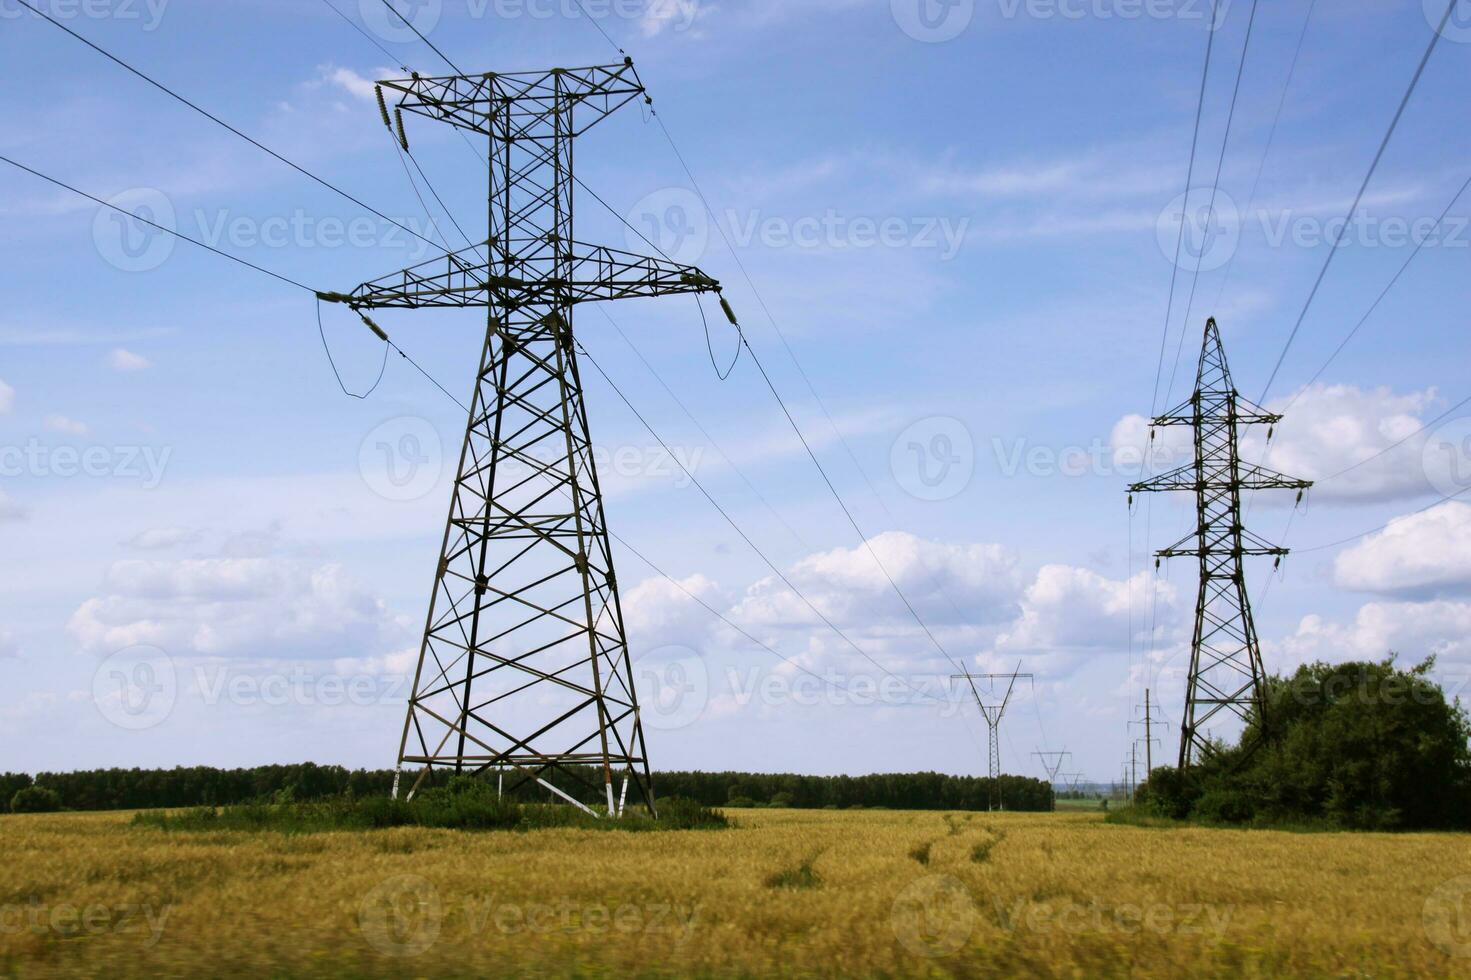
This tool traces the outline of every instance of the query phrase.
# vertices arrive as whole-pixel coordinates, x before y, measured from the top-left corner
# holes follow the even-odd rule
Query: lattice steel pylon
[[[1000,758],[999,737],[1000,725],[1014,688],[1015,680],[1022,678],[1030,679],[1033,675],[1020,673],[1020,662],[1017,671],[1010,674],[972,674],[968,672],[952,675],[951,680],[965,680],[988,727],[988,810],[1003,810],[1004,806],[1000,784]],[[994,681],[1002,678],[1008,679],[1008,688],[1000,704],[985,704],[975,684],[975,680]]]
[[[489,163],[489,237],[484,246],[451,253],[328,298],[357,310],[485,307],[488,322],[418,664],[401,739],[394,795],[405,767],[421,767],[410,796],[433,769],[504,774],[507,793],[532,782],[585,810],[589,800],[605,800],[609,814],[625,810],[629,784],[652,812],[654,795],[573,333],[573,307],[584,302],[721,291],[718,283],[694,267],[580,243],[573,238],[573,142],[599,121],[645,93],[631,60],[621,64],[531,72],[403,79],[379,83],[383,122],[390,123],[382,92],[391,92],[399,139],[406,145],[404,113],[448,123],[486,140]]]
[[[1194,491],[1197,505],[1197,528],[1181,541],[1157,552],[1157,560],[1192,555],[1199,559],[1199,584],[1178,764],[1183,770],[1214,750],[1202,728],[1225,712],[1263,732],[1269,725],[1263,713],[1265,676],[1245,580],[1243,558],[1250,556],[1285,556],[1288,549],[1270,544],[1244,528],[1240,511],[1242,490],[1298,489],[1300,498],[1311,483],[1240,461],[1239,431],[1243,425],[1274,425],[1282,419],[1242,397],[1233,385],[1216,321],[1207,320],[1195,389],[1188,401],[1152,421],[1154,426],[1191,426],[1194,434],[1194,460],[1160,476],[1131,486],[1130,495],[1143,492]]]

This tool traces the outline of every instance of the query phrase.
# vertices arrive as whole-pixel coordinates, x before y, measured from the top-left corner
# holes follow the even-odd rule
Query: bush
[[[56,812],[61,809],[61,800],[56,792],[46,787],[30,786],[16,792],[10,802],[11,813],[43,813]]]

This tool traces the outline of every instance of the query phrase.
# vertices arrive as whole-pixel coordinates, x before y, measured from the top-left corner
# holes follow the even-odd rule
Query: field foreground
[[[733,810],[733,830],[627,834],[561,830],[480,833],[411,829],[358,833],[169,832],[131,825],[127,813],[0,817],[0,969],[5,976],[216,976],[245,973],[280,976],[691,975],[1223,976],[1471,976],[1471,837],[1451,835],[1346,835],[1106,826],[1096,814],[946,814],[929,812]]]

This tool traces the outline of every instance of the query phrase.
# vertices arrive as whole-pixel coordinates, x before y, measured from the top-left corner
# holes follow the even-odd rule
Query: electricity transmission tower
[[[489,236],[484,245],[453,252],[326,299],[361,310],[471,307],[487,309],[487,325],[418,664],[401,740],[394,793],[404,766],[421,767],[411,797],[432,769],[508,775],[507,793],[533,783],[586,810],[585,799],[605,799],[609,814],[623,812],[629,788],[653,811],[654,797],[573,333],[573,307],[586,302],[721,291],[718,283],[695,268],[575,241],[573,226],[573,143],[597,123],[645,93],[630,59],[621,64],[531,72],[413,78],[380,83],[380,110],[389,126],[384,90],[392,94],[399,139],[405,146],[404,113],[446,123],[484,141],[489,162]],[[615,774],[623,780],[615,801]]]
[[[1018,671],[1010,674],[972,674],[968,672],[952,675],[952,680],[965,679],[988,727],[988,810],[1000,810],[1004,808],[1000,786],[999,728],[1017,679],[1022,678],[1030,679],[1033,675],[1019,673],[1020,661]],[[1008,687],[1005,695],[1000,703],[988,705],[984,702],[974,681],[981,680],[991,682],[999,679],[1008,679]]]
[[[1145,703],[1143,707],[1143,718],[1129,721],[1130,726],[1140,725],[1144,727],[1145,734],[1142,740],[1146,750],[1146,767],[1145,772],[1147,781],[1153,770],[1152,759],[1152,752],[1153,746],[1161,741],[1152,735],[1153,727],[1156,723],[1163,724],[1156,719],[1153,710],[1154,706],[1151,700],[1151,691],[1146,687],[1145,694]]]
[[[1242,397],[1233,385],[1216,322],[1207,320],[1195,389],[1188,401],[1153,420],[1153,426],[1189,426],[1193,429],[1194,461],[1130,488],[1130,494],[1147,492],[1192,491],[1196,494],[1197,528],[1178,543],[1157,552],[1157,560],[1192,555],[1199,560],[1199,585],[1178,763],[1182,770],[1215,751],[1204,727],[1223,712],[1249,724],[1255,719],[1258,733],[1269,723],[1263,715],[1264,673],[1245,580],[1244,556],[1285,556],[1288,550],[1269,543],[1242,527],[1241,496],[1242,490],[1298,489],[1298,500],[1311,484],[1240,460],[1239,431],[1246,425],[1274,425],[1282,419]]]
[[[1033,755],[1039,758],[1049,777],[1049,784],[1052,788],[1054,794],[1052,810],[1056,811],[1055,798],[1059,772],[1065,760],[1072,754],[1066,750],[1057,752],[1034,751]]]

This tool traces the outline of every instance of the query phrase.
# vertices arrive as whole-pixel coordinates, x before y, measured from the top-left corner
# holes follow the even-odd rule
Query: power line
[[[858,645],[791,581],[789,577],[770,559],[712,495],[704,485],[674,452],[591,354],[578,342],[579,351],[588,361],[691,482],[751,549],[781,581],[792,592],[827,626],[856,652],[883,673],[899,681],[916,694],[938,700],[914,688],[906,681],[891,672]]]
[[[1252,213],[1265,165],[1273,145],[1283,110],[1299,61],[1307,31],[1318,0],[1310,0],[1307,11],[1296,44],[1287,75],[1277,104],[1269,131],[1253,182],[1243,217],[1249,217]],[[1239,247],[1233,251],[1222,279],[1214,304],[1218,308],[1240,251]]]
[[[1392,137],[1433,53],[1457,2],[1450,0],[1443,16],[1433,31],[1431,39],[1393,116],[1389,126],[1376,151],[1369,168],[1347,213],[1331,248],[1271,373],[1258,403],[1263,403],[1282,366],[1326,275],[1334,260],[1353,217],[1356,213],[1363,196],[1379,165]]]
[[[1241,56],[1239,60],[1214,179],[1211,186],[1211,193],[1205,216],[1204,241],[1209,241],[1209,233],[1223,170],[1224,159],[1228,148],[1246,62],[1258,7],[1258,0],[1252,0]],[[1199,279],[1201,262],[1199,258],[1195,263],[1185,317],[1169,384],[1166,390],[1167,403],[1177,375],[1185,338],[1187,334]]]
[[[389,58],[391,63],[395,64],[405,72],[412,71],[409,67],[400,63],[396,55],[386,49],[380,41],[375,38],[360,25],[351,19],[329,0],[321,0],[325,5],[387,57]]]
[[[1408,514],[1400,515],[1374,528],[1339,540],[1310,547],[1294,549],[1299,553],[1317,552],[1331,549],[1356,541],[1387,529],[1391,524],[1409,517],[1417,516],[1450,501],[1458,498],[1471,491],[1471,485],[1453,493],[1442,497]]]
[[[278,153],[136,68],[92,42],[34,6],[27,0],[16,0],[20,4],[111,61],[213,122],[324,187],[387,222],[431,245],[436,244],[412,229],[368,205],[357,198]]]
[[[318,300],[316,308],[316,319],[323,348],[336,380],[344,395],[360,400],[366,400],[379,386],[386,372],[387,357],[389,349],[388,342],[384,342],[383,357],[377,377],[370,387],[364,393],[356,393],[349,390],[345,385],[336,364],[326,337],[321,315],[321,301]]]
[[[1185,210],[1189,202],[1205,95],[1215,33],[1217,10],[1216,0],[1212,0],[1211,21],[1207,31],[1207,43],[1199,91],[1184,192],[1182,198],[1180,222],[1172,267],[1168,302],[1158,360],[1151,407],[1151,416],[1157,411],[1163,364],[1171,323],[1186,217]]]
[[[456,65],[413,24],[400,13],[389,0],[382,0],[385,7],[417,36],[458,75],[466,74]]]

